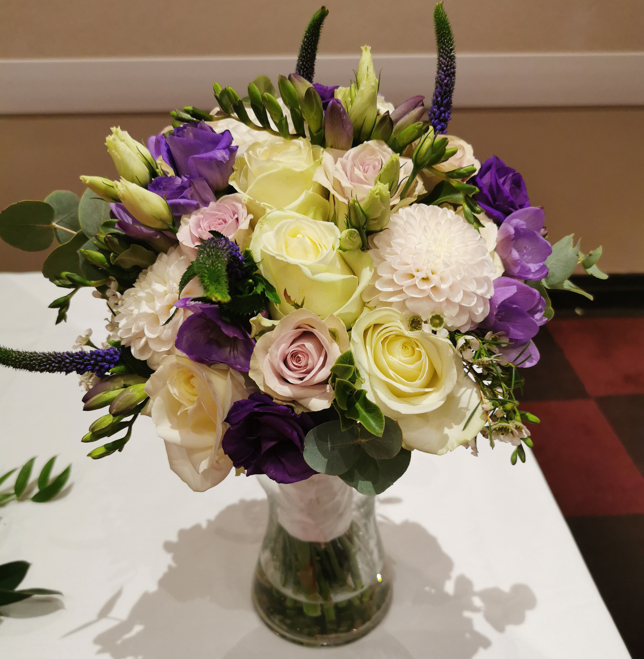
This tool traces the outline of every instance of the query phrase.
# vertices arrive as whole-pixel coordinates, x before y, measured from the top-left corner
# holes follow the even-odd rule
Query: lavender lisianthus
[[[202,178],[192,178],[185,176],[160,176],[151,181],[147,189],[157,194],[165,199],[175,217],[189,214],[215,201],[215,196],[207,181]]]
[[[244,468],[247,475],[264,474],[278,483],[292,483],[304,480],[317,473],[308,466],[303,457],[304,441],[307,433],[315,425],[307,414],[297,414],[289,407],[275,403],[268,395],[255,393],[245,400],[240,400],[233,404],[225,420],[230,426],[224,436],[222,446],[224,451],[231,459],[236,468]]]
[[[232,173],[237,147],[232,145],[233,137],[229,130],[217,134],[212,127],[202,122],[185,124],[177,128],[171,133],[161,134],[149,140],[153,154],[158,153],[167,164],[171,166],[177,176],[186,176],[205,179],[214,191],[225,189]]]
[[[519,360],[518,366],[529,367],[537,363],[539,359],[539,353],[531,342],[547,319],[544,315],[545,307],[545,301],[537,291],[524,283],[508,277],[500,277],[494,281],[494,293],[490,301],[490,312],[486,319],[480,324],[481,328],[490,330],[496,333],[504,333],[512,345],[502,347],[501,352],[511,361],[518,358],[520,353],[525,349]]]
[[[319,95],[321,99],[323,108],[325,110],[330,102],[334,99],[334,95],[335,91],[338,87],[338,85],[329,86],[318,83],[313,83],[313,86]]]
[[[498,230],[496,246],[495,250],[503,262],[506,275],[526,280],[540,280],[547,276],[549,270],[545,262],[552,252],[552,248],[550,244],[541,234],[544,224],[544,213],[541,208],[529,207],[514,212],[505,219]]]
[[[493,156],[484,162],[476,176],[468,182],[479,188],[479,192],[474,196],[475,201],[480,205],[489,216],[498,222],[502,222],[507,216],[520,209],[529,207],[530,204],[524,180],[518,172],[504,163],[498,156]]]
[[[182,352],[193,361],[209,365],[219,363],[225,364],[236,370],[248,372],[255,342],[243,328],[225,321],[221,316],[218,306],[194,301],[189,298],[182,298],[175,303],[175,307],[184,308],[193,313],[181,325],[175,341],[176,348]]]
[[[167,252],[171,247],[177,243],[177,238],[172,233],[158,230],[143,225],[130,214],[122,203],[112,203],[110,206],[111,211],[118,221],[115,227],[131,238],[145,242],[158,252]]]

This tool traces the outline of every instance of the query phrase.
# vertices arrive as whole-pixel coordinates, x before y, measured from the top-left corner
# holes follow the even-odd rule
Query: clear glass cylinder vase
[[[278,484],[264,476],[259,477],[268,496],[269,508],[268,527],[262,544],[253,585],[253,602],[262,620],[276,633],[291,641],[310,646],[331,646],[344,644],[362,637],[382,620],[391,601],[392,583],[375,518],[375,497],[361,495],[336,476],[316,475],[305,481],[288,485]]]

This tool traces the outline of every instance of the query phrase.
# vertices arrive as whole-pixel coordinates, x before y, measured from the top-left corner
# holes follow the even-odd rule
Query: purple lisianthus
[[[292,483],[304,480],[317,473],[307,465],[303,457],[305,435],[313,428],[314,424],[307,414],[296,414],[292,408],[275,403],[268,395],[254,393],[248,399],[235,402],[231,408],[225,420],[230,426],[224,435],[222,446],[224,451],[231,459],[236,468],[244,468],[247,475],[264,474],[278,483]]]
[[[549,268],[544,263],[553,251],[550,243],[541,234],[544,224],[544,213],[541,208],[529,207],[514,212],[505,219],[498,230],[497,242],[495,250],[503,262],[505,273],[509,276],[527,280],[540,280],[547,276]]]
[[[169,232],[162,231],[148,227],[142,224],[130,214],[122,203],[111,203],[110,208],[113,214],[117,218],[116,228],[131,238],[145,242],[158,252],[166,252],[173,246],[177,244],[177,239],[175,235]]]
[[[313,83],[313,86],[319,95],[322,101],[322,105],[324,110],[326,110],[327,106],[334,97],[335,90],[338,88],[338,85],[330,86],[325,85],[318,83]]]
[[[513,345],[501,347],[501,352],[511,361],[518,358],[520,353],[525,350],[519,359],[518,367],[531,367],[539,361],[539,353],[531,342],[538,332],[540,327],[548,321],[544,316],[545,302],[538,291],[519,281],[508,277],[500,277],[494,281],[494,293],[490,301],[490,312],[486,319],[480,324],[481,328],[490,330],[497,333],[503,332]]]
[[[161,176],[152,180],[148,187],[149,190],[164,198],[168,204],[174,216],[178,217],[191,213],[199,208],[207,206],[217,199],[207,181],[202,178],[190,178],[186,176]]]
[[[172,133],[160,134],[148,140],[148,145],[152,147],[151,151],[154,155],[158,153],[167,164],[171,166],[177,176],[188,176],[194,179],[204,178],[214,191],[225,189],[232,173],[237,147],[232,145],[232,135],[228,130],[218,134],[204,121],[196,123],[189,123],[176,128]]]
[[[483,163],[479,172],[469,183],[479,188],[479,192],[475,195],[474,199],[484,210],[489,216],[499,222],[517,210],[528,207],[530,204],[524,180],[518,172],[504,163],[498,156],[493,156]]]
[[[193,361],[209,365],[219,363],[225,364],[236,370],[248,372],[255,342],[243,328],[225,321],[221,316],[219,308],[215,305],[193,301],[189,298],[182,298],[175,303],[175,307],[185,308],[193,314],[185,319],[179,329],[175,342],[175,346]]]

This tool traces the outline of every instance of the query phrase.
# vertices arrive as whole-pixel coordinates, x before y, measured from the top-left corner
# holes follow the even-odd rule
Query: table
[[[408,473],[378,499],[379,518],[384,543],[395,569],[394,606],[378,629],[355,644],[329,650],[314,650],[293,646],[268,632],[253,611],[250,596],[251,578],[268,511],[261,489],[252,478],[231,477],[205,494],[194,493],[168,469],[162,442],[156,436],[149,418],[137,423],[136,434],[123,452],[96,462],[84,457],[90,447],[79,442],[97,413],[82,413],[77,376],[23,374],[0,368],[1,469],[7,470],[38,455],[37,469],[52,455],[59,455],[57,470],[72,462],[71,487],[52,503],[14,502],[0,510],[0,563],[24,558],[33,564],[23,587],[49,587],[65,592],[62,601],[28,601],[5,608],[0,631],[0,655],[7,659],[85,659],[96,656],[118,659],[226,658],[233,659],[323,657],[327,659],[485,659],[621,659],[629,656],[533,456],[512,468],[508,447],[499,446],[493,451],[483,444],[477,459],[464,449],[443,457],[415,453]],[[67,324],[54,326],[55,312],[46,305],[61,293],[38,274],[0,274],[0,344],[25,349],[70,349],[76,336],[91,326],[100,340],[105,308],[85,290],[76,295]]]

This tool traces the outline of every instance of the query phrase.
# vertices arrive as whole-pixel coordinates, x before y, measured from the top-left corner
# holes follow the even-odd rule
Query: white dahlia
[[[442,316],[448,329],[466,330],[485,318],[489,311],[489,299],[492,295],[495,270],[488,248],[480,233],[450,209],[417,204],[404,208],[392,215],[387,229],[370,238],[370,251],[375,267],[373,278],[362,296],[369,306],[389,306],[403,312],[419,315],[425,320],[436,314]]]
[[[133,287],[125,291],[117,308],[114,320],[118,327],[118,336],[124,345],[130,347],[133,355],[138,359],[145,360],[151,368],[156,369],[165,355],[175,353],[174,342],[181,323],[188,312],[173,306],[180,297],[178,291],[181,278],[191,261],[183,254],[180,248],[174,247],[166,254],[160,254],[154,264],[146,270],[142,271]],[[198,284],[190,283],[181,296],[195,295]],[[169,323],[165,324],[175,311],[175,315]]]

